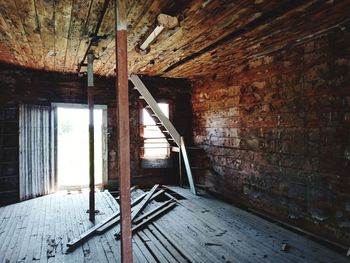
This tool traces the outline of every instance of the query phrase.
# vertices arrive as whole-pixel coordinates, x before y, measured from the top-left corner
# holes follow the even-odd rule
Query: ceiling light
[[[170,16],[165,14],[159,14],[157,17],[156,26],[139,46],[140,51],[147,51],[147,50],[149,46],[159,35],[164,29],[171,29],[175,28],[178,24],[178,20],[177,17]]]

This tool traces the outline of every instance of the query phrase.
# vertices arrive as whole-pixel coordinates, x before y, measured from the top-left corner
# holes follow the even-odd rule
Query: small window
[[[142,158],[149,159],[164,159],[170,157],[170,146],[167,140],[157,124],[146,108],[142,108],[142,122],[141,135],[143,142]],[[167,118],[169,118],[169,103],[158,103],[158,105]]]

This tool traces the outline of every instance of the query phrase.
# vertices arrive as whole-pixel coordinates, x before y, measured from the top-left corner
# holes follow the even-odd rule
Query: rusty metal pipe
[[[127,51],[127,37],[126,14],[126,0],[115,0],[116,32],[115,42],[116,50],[116,66],[117,70],[116,87],[117,104],[118,128],[118,149],[119,171],[120,203],[121,225],[121,261],[127,263],[132,262],[132,243],[131,220],[131,207],[130,184],[130,148],[129,125],[129,109],[128,86],[128,74]]]
[[[95,221],[95,184],[94,149],[94,100],[93,67],[94,55],[89,53],[87,57],[88,63],[88,76],[87,74],[88,82],[88,97],[89,119],[89,186],[90,190],[89,195],[89,220],[93,222]]]

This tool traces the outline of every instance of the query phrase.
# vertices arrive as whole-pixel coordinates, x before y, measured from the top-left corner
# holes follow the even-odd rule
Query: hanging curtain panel
[[[20,169],[20,199],[24,200],[51,193],[55,190],[56,181],[55,170],[54,124],[54,113],[52,113],[51,107],[34,105],[20,105],[19,119],[20,135],[19,133]]]

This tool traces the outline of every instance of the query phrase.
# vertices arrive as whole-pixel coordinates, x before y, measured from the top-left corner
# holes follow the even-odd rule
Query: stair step
[[[139,96],[139,100],[140,99],[144,100],[145,98],[143,96]]]
[[[171,148],[172,152],[179,152],[180,151],[179,147],[175,146]]]

